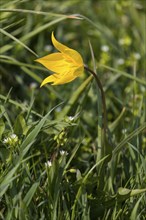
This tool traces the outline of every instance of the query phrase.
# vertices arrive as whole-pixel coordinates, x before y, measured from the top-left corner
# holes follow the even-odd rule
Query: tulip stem
[[[103,108],[103,122],[104,136],[104,140],[105,142],[105,138],[107,130],[107,120],[106,107],[105,96],[103,88],[100,80],[95,72],[88,67],[89,66],[84,65],[84,69],[91,73],[94,77],[98,86],[100,90],[102,102]],[[105,156],[105,151],[104,154]]]

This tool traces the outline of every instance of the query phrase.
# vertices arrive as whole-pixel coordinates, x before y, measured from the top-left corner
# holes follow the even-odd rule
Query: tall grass
[[[135,0],[105,1],[101,0],[95,1],[87,0],[83,1],[75,0],[70,1],[24,0],[1,0],[0,5],[1,20],[0,37],[1,42],[0,59],[0,78],[1,82],[0,89],[0,218],[4,220],[14,219],[69,220],[90,220],[99,219],[104,220],[111,219],[116,220],[135,219],[144,220],[146,216],[146,140],[145,136],[146,128],[145,115],[146,109],[145,84],[145,32],[144,28],[145,20],[145,2]],[[35,58],[54,52],[50,39],[52,30],[58,40],[81,53],[85,63],[96,72],[102,84],[106,100],[106,109],[108,130],[105,134],[102,128],[103,117],[102,113],[103,109],[101,95],[94,78],[86,71],[83,76],[69,84],[54,87],[49,85],[43,88],[38,87],[42,81],[50,72],[34,62]],[[106,134],[106,140],[102,141]]]

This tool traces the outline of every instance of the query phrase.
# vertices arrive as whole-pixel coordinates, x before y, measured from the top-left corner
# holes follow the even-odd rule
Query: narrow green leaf
[[[24,134],[26,127],[26,123],[24,118],[23,113],[20,113],[17,117],[15,121],[14,128],[14,133],[18,135],[20,134]]]
[[[125,144],[129,142],[132,138],[140,133],[145,129],[146,129],[146,122],[138,128],[127,136],[124,140],[121,141],[113,151],[113,156],[115,156],[122,148]]]
[[[30,142],[31,143],[33,143],[33,142],[37,136],[43,126],[51,112],[56,108],[62,104],[61,102],[60,104],[51,109],[40,121],[35,127],[28,135],[24,140],[20,147],[20,149],[22,152],[23,157],[27,152],[31,146]]]
[[[23,200],[23,201],[26,205],[28,207],[37,189],[39,185],[39,182],[35,182],[31,187],[25,196]]]
[[[136,203],[132,211],[130,218],[130,220],[137,219],[137,215],[139,206],[141,201],[144,196],[143,194]]]
[[[27,46],[21,41],[15,37],[11,34],[4,30],[5,29],[0,28],[0,32],[12,39],[22,46],[30,52],[37,57],[39,56]]]
[[[0,141],[2,136],[2,135],[5,129],[5,124],[3,120],[2,119],[1,117],[0,120]]]
[[[0,108],[3,115],[7,121],[10,128],[11,128],[11,132],[13,132],[13,127],[8,114],[7,115],[7,111],[5,109],[4,105],[0,105]]]
[[[20,103],[11,99],[7,99],[7,97],[3,95],[0,94],[0,99],[3,100],[5,101],[3,102],[7,102],[11,103],[11,104],[16,106],[17,107],[18,107],[23,110],[26,109],[26,111],[30,108],[23,103]],[[39,118],[43,118],[41,117],[43,116],[38,113],[32,110],[31,109],[31,113],[39,117]]]
[[[139,194],[144,193],[146,192],[146,188],[142,189],[137,189],[131,190],[130,196],[135,196]]]
[[[146,86],[146,81],[143,79],[141,79],[137,77],[132,75],[125,72],[111,67],[104,65],[100,65],[100,66],[112,71],[116,73],[122,75],[120,76],[125,76],[125,77],[135,81],[145,86]]]
[[[0,12],[14,12],[15,13],[16,12],[21,13],[32,14],[43,15],[53,17],[53,16],[56,17],[63,17],[68,18],[68,16],[66,15],[54,13],[41,11],[34,10],[20,9],[0,9]]]
[[[14,175],[16,171],[19,166],[19,162],[15,167],[11,169],[5,177],[2,176],[0,180],[1,184],[0,182],[0,197],[2,197],[8,188],[10,184],[13,180],[17,178],[17,176],[13,177],[13,175]]]
[[[44,72],[48,72],[48,70],[47,69],[40,66],[36,66],[35,64],[37,63],[34,63],[34,65],[26,63],[21,62],[11,57],[3,55],[0,55],[1,63],[7,63],[12,65],[16,65],[22,67],[26,67],[34,69],[42,70]]]
[[[120,121],[122,118],[126,110],[126,108],[123,108],[121,112],[114,122],[111,122],[113,123],[109,125],[109,128],[111,132],[113,132],[120,122]]]
[[[22,42],[27,40],[31,38],[41,32],[53,25],[64,20],[65,19],[67,18],[65,17],[60,17],[62,18],[58,18],[50,22],[40,26],[34,30],[33,30],[26,35],[20,38],[20,40],[18,40],[20,42],[23,44]],[[1,48],[1,53],[3,53],[12,48],[13,48],[14,44],[10,44],[12,45],[7,45],[8,47],[3,50]],[[18,41],[17,40],[15,41],[16,42]],[[37,54],[36,55],[37,57]]]

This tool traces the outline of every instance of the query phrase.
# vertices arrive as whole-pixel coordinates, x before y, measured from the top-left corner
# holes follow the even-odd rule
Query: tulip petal
[[[53,53],[55,54],[51,54],[38,59],[36,61],[40,63],[48,69],[54,72],[59,73],[59,72],[64,73],[65,69],[67,68],[68,64],[64,58],[64,56],[60,53]]]
[[[74,70],[74,75],[77,77],[81,75],[84,71],[84,67],[82,66],[79,67]]]
[[[52,42],[55,48],[61,52],[63,52],[64,53],[66,49],[70,49],[70,48],[62,44],[55,39],[53,32],[52,33]]]
[[[74,76],[74,75],[70,73],[71,74],[67,73],[69,74],[65,74],[65,75],[60,77],[60,78],[54,80],[54,83],[51,85],[56,85],[68,83],[72,81],[76,78],[78,77],[76,76]]]
[[[66,49],[65,52],[66,55],[69,56],[72,61],[73,62],[80,66],[84,65],[83,64],[83,61],[81,55],[76,51],[72,49]]]
[[[77,51],[70,48],[62,44],[55,39],[53,32],[52,33],[52,40],[54,47],[60,51],[60,52],[64,53],[71,58],[71,60],[75,62],[80,65],[84,64],[83,63],[82,57],[81,56]]]
[[[57,74],[54,74],[50,75],[50,76],[45,78],[41,84],[41,86],[39,87],[41,87],[46,84],[52,82],[56,82],[58,78],[58,75]]]

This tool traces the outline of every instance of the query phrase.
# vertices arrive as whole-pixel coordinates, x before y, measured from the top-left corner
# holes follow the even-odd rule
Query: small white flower
[[[38,85],[36,82],[32,82],[30,85],[31,90],[32,89],[36,89]]]
[[[10,141],[14,143],[16,143],[18,140],[18,136],[15,134],[11,134],[9,138],[9,142]]]
[[[117,64],[120,65],[124,64],[125,62],[125,60],[121,58],[120,57],[117,61]]]
[[[63,157],[63,155],[68,155],[67,151],[61,150],[60,149],[60,153]]]
[[[45,45],[44,50],[45,48],[45,52],[46,51],[52,52],[51,51],[53,47],[50,45]]]
[[[16,144],[18,141],[18,136],[15,134],[11,134],[11,135],[3,140],[4,145],[5,144],[8,144],[12,146]]]
[[[136,60],[140,60],[141,59],[141,55],[138,53],[134,53],[134,57]]]
[[[122,129],[122,133],[125,134],[127,133],[127,129]]]
[[[103,45],[102,44],[101,49],[103,52],[108,52],[109,51],[109,47],[107,45]]]
[[[101,49],[103,52],[108,52],[109,50],[109,46],[105,45],[103,45],[102,44]]]
[[[52,162],[51,161],[47,161],[46,163],[45,161],[45,166],[47,167],[51,167],[52,166]]]
[[[74,118],[73,116],[69,116],[68,118],[71,122],[72,120],[73,122]]]
[[[58,112],[61,112],[62,108],[60,106],[56,108],[57,113]]]
[[[119,38],[119,43],[120,45],[124,45],[125,43],[125,41],[122,37],[120,40]]]
[[[123,46],[127,46],[131,45],[132,40],[131,39],[129,36],[126,36],[120,39],[118,40],[120,41],[118,41],[121,46],[125,45]]]
[[[14,139],[18,136],[15,134],[11,134],[10,138],[13,139]]]
[[[4,144],[8,143],[9,139],[7,138],[6,137],[3,141]]]

